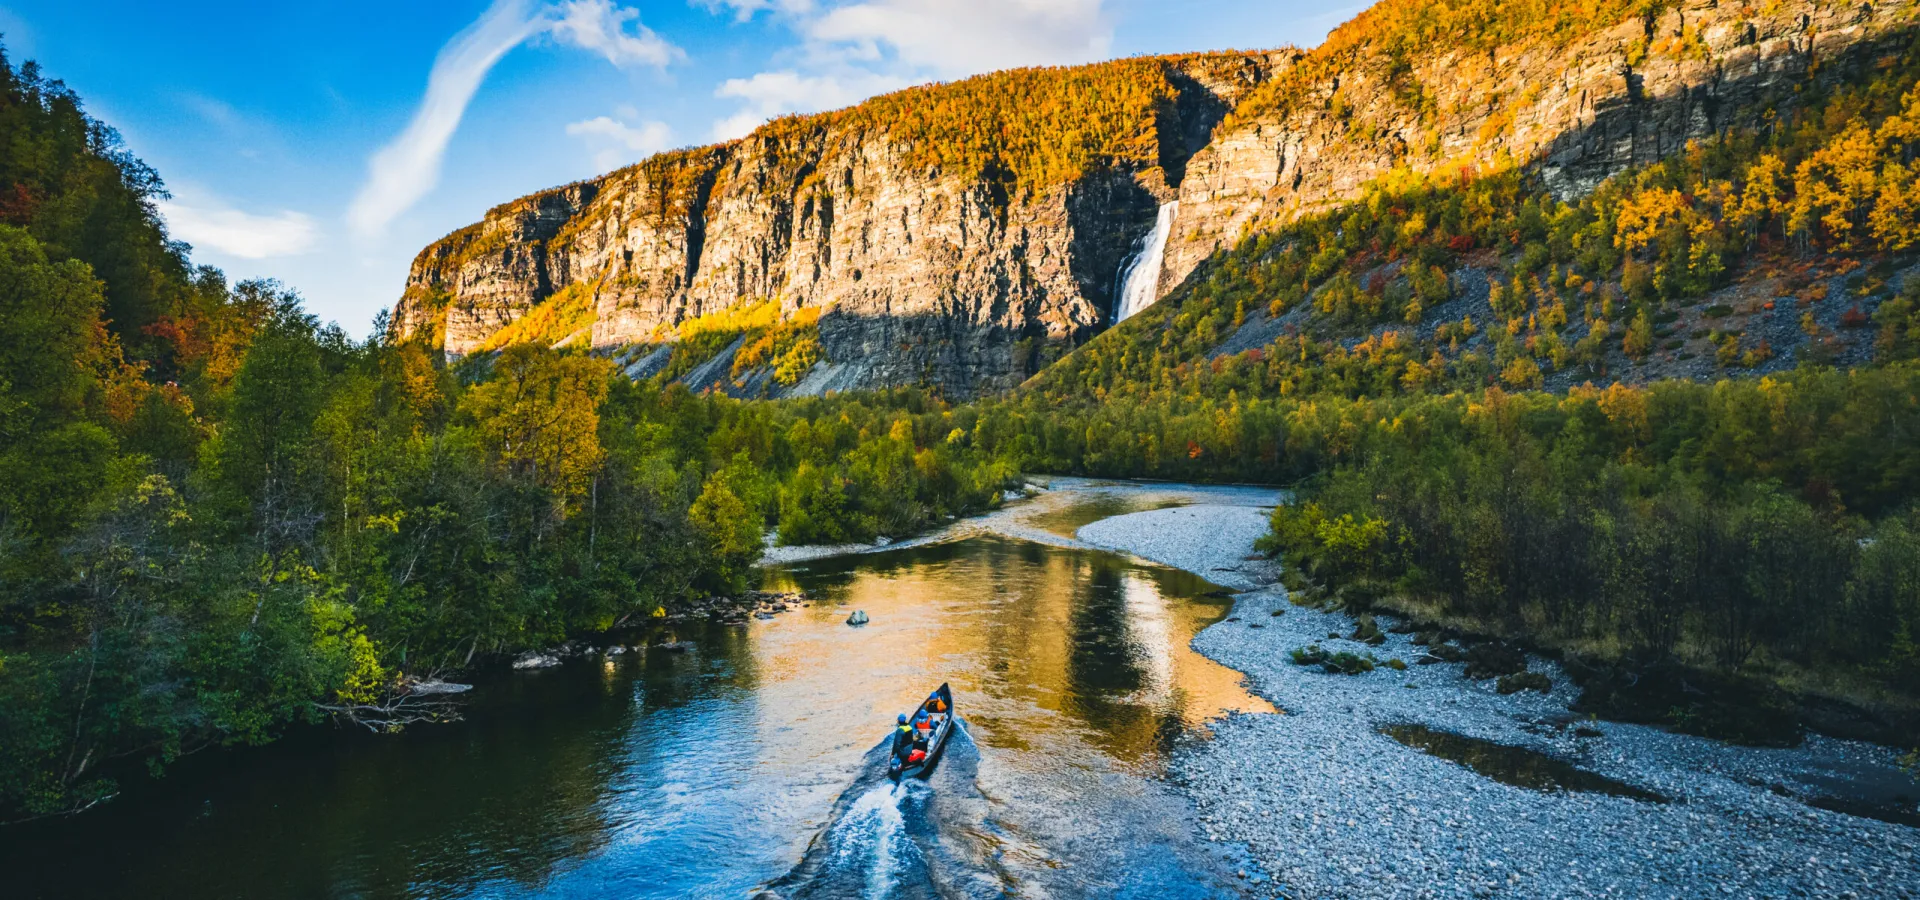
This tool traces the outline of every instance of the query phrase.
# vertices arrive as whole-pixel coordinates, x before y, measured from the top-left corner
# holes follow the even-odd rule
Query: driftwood
[[[40,820],[61,817],[75,816],[103,803],[113,799],[119,795],[117,791],[94,798],[86,803],[62,810],[34,815],[12,820],[0,821],[0,827],[12,826]]]
[[[408,725],[459,721],[461,704],[453,697],[467,688],[462,684],[459,691],[443,690],[444,683],[432,678],[426,680],[402,679],[389,687],[382,698],[374,702],[355,704],[316,704],[317,708],[342,720],[363,726],[374,732],[397,732]]]

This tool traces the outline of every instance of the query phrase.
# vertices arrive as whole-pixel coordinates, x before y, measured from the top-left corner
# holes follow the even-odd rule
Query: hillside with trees
[[[1920,257],[1920,52],[1911,35],[1872,67],[1568,196],[1524,163],[1389,170],[1324,211],[1250,227],[1148,310],[1111,328],[1037,313],[992,335],[1020,358],[989,373],[1036,377],[962,401],[940,383],[769,400],[728,397],[756,377],[774,395],[847,358],[834,310],[747,288],[597,347],[612,295],[689,268],[672,254],[560,288],[457,354],[444,353],[451,295],[419,289],[412,329],[380,323],[364,341],[316,320],[283,285],[229,281],[170,239],[153,205],[165,188],[68,89],[30,64],[0,67],[0,502],[0,821],[75,812],[107,799],[128,776],[204,748],[267,741],[311,722],[394,729],[448,715],[409,685],[743,590],[770,534],[789,545],[899,538],[996,505],[1028,472],[1285,484],[1300,500],[1275,512],[1270,540],[1302,602],[1398,612],[1433,626],[1512,639],[1565,657],[1586,681],[1593,710],[1747,740],[1789,741],[1809,724],[1895,741],[1920,737]],[[759,137],[754,164],[798,176],[785,149],[827,141],[836,122],[889,133],[904,168],[990,182],[1001,207],[940,193],[940,210],[997,228],[984,277],[1082,285],[1068,265],[1034,275],[1046,245],[1002,241],[1022,216],[1081,223],[1117,252],[1129,232],[1064,200],[1099,174],[1122,173],[1108,217],[1143,226],[1161,199],[1130,179],[1183,163],[1169,141],[1208,66],[1253,65],[1227,55],[1015,72],[899,93],[844,113],[776,121]],[[1389,0],[1264,82],[1198,121],[1222,128],[1286,104],[1353,52],[1557,41],[1671,11],[1665,3],[1418,3]],[[621,222],[668,245],[711,203],[736,215],[830,222],[853,174],[809,170],[780,198],[724,181],[704,149],[625,172],[658,203]],[[610,261],[605,199],[579,185],[507,206],[428,263],[512,262],[522,226]],[[1709,687],[1706,701],[1661,694],[1674,672]],[[951,331],[911,332],[951,356]],[[716,226],[702,253],[731,252]]]

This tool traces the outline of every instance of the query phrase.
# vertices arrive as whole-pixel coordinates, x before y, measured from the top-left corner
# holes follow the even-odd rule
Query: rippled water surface
[[[770,572],[771,587],[807,589],[816,605],[744,627],[694,629],[689,653],[651,651],[484,679],[465,722],[384,738],[328,730],[296,735],[272,747],[189,757],[160,781],[135,785],[110,807],[78,819],[0,831],[4,894],[23,897],[741,897],[767,887],[786,897],[1078,896],[1203,897],[1226,891],[1225,868],[1186,836],[1184,804],[1157,778],[1168,748],[1225,711],[1267,708],[1240,688],[1238,675],[1188,650],[1191,635],[1227,611],[1201,579],[1108,555],[987,536]],[[930,781],[896,787],[875,775],[892,717],[947,680],[966,725]],[[842,623],[850,609],[866,609],[873,623],[857,630]]]

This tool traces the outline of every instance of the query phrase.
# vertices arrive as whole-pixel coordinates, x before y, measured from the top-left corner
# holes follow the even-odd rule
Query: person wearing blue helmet
[[[921,741],[928,740],[933,729],[937,727],[940,721],[940,717],[946,710],[944,702],[937,691],[930,694],[912,720],[912,725],[918,733]]]
[[[895,758],[904,762],[910,757],[918,740],[917,730],[912,726],[909,716],[905,714],[900,714],[897,719],[897,727],[892,739],[891,753]]]

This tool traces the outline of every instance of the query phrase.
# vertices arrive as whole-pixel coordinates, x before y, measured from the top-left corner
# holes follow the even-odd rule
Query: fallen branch
[[[49,818],[75,816],[118,796],[118,791],[97,797],[83,805],[64,810],[36,815],[14,820],[0,821],[0,827],[12,826]]]
[[[316,704],[316,708],[338,718],[363,726],[376,733],[398,732],[408,725],[454,722],[460,719],[460,705],[449,696],[441,694],[416,694],[395,688],[380,702],[340,705]]]

